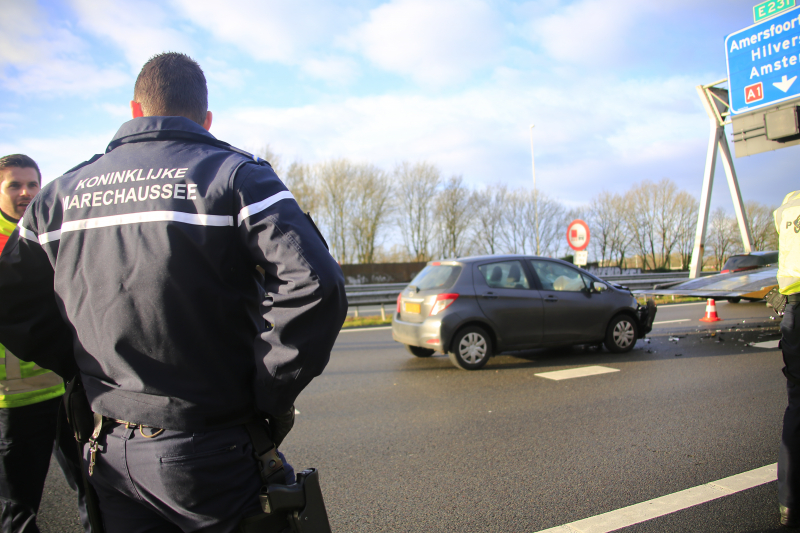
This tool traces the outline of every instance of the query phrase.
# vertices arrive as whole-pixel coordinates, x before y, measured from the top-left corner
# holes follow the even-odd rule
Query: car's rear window
[[[437,289],[449,289],[454,284],[462,270],[462,267],[458,265],[428,265],[414,278],[410,284],[416,287],[418,291]]]

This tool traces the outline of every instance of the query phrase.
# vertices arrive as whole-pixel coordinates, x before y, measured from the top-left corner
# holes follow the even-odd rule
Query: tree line
[[[435,165],[425,162],[400,162],[390,172],[370,164],[341,158],[310,165],[296,160],[284,168],[281,159],[267,146],[257,154],[270,162],[304,211],[309,212],[327,239],[333,255],[341,264],[422,261],[478,254],[514,253],[564,257],[572,253],[566,243],[566,227],[574,218],[582,218],[590,227],[590,261],[602,266],[639,267],[645,270],[689,268],[700,202],[667,177],[657,182],[643,180],[624,193],[601,192],[585,206],[569,207],[539,190],[494,185],[471,189],[459,174],[445,177]],[[730,255],[741,251],[741,240],[735,218],[718,207],[709,217],[704,262],[705,268],[718,269]],[[777,249],[777,237],[771,218],[773,208],[754,202],[745,205],[756,250]]]

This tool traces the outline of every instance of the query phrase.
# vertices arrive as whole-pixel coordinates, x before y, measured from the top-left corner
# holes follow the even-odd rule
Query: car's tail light
[[[401,312],[401,301],[402,293],[400,293],[399,295],[398,293],[396,309],[397,314],[400,314]]]
[[[731,271],[728,269],[724,269],[726,270],[723,270],[719,273],[722,274],[728,273]]]
[[[430,316],[434,316],[444,310],[452,304],[460,295],[453,293],[438,294],[430,312]]]

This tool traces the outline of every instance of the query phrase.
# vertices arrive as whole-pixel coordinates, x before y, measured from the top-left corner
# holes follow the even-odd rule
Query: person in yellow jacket
[[[800,299],[800,191],[794,191],[786,196],[781,205],[774,213],[774,218],[779,237],[779,262],[777,278],[780,292],[788,298],[781,324],[781,339],[780,344],[785,365],[784,372],[787,379],[788,405],[785,412],[778,464],[779,507],[782,525],[792,528],[800,528],[800,326],[797,322]]]
[[[62,415],[61,398],[64,393],[63,380],[51,371],[38,367],[35,363],[21,361],[0,344],[0,531],[14,533],[39,533],[36,521],[51,455],[55,456],[69,484],[79,494],[79,510],[85,530],[90,531],[84,502],[79,457],[75,441],[65,420],[59,425],[58,418]],[[24,154],[14,154],[0,158],[0,252],[29,204],[40,189],[41,172],[34,160]],[[54,447],[59,426],[58,447]]]

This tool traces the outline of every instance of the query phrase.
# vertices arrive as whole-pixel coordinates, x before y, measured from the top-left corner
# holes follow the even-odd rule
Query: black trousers
[[[85,531],[90,532],[85,505],[80,469],[80,458],[75,440],[65,418],[60,397],[31,405],[11,408],[0,408],[0,530],[4,533],[39,533],[36,519],[52,454],[58,462],[69,485],[78,492],[78,507]],[[63,416],[58,446],[54,448],[59,416]]]
[[[778,475],[779,503],[796,513],[800,513],[800,386],[787,379],[788,405],[785,412],[778,464]],[[781,339],[780,343],[786,369],[791,376],[800,379],[800,325],[798,321],[800,310],[800,303],[795,302],[787,304],[781,326]]]
[[[242,518],[261,513],[258,496],[262,483],[249,436],[243,425],[223,430],[196,433],[170,430],[158,431],[151,428],[135,429],[116,423],[101,436],[91,482],[98,494],[105,528],[108,533],[231,533],[237,530]],[[288,484],[294,483],[294,471],[283,456]],[[86,468],[90,460],[89,446],[85,444],[83,459]],[[276,531],[282,531],[289,523],[278,525]]]

